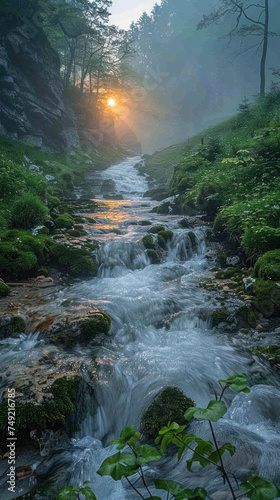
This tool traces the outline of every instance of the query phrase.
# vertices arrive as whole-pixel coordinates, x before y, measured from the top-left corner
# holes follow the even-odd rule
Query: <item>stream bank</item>
[[[96,222],[85,226],[88,234],[77,239],[77,245],[85,238],[98,243],[99,248],[95,249],[99,265],[98,276],[87,280],[76,280],[48,289],[44,303],[32,305],[38,318],[56,318],[50,326],[46,319],[43,334],[6,340],[2,348],[2,358],[7,367],[6,377],[12,385],[16,381],[35,377],[39,386],[44,383],[39,395],[45,398],[49,381],[54,379],[54,373],[80,377],[83,397],[80,392],[76,398],[74,418],[67,420],[68,435],[55,428],[50,431],[43,430],[37,438],[41,448],[25,448],[19,456],[19,466],[28,464],[34,473],[31,479],[27,477],[19,482],[20,494],[29,491],[36,481],[39,486],[39,498],[54,499],[57,490],[67,484],[77,484],[89,479],[99,499],[121,500],[135,498],[124,486],[96,476],[95,472],[110,450],[103,447],[128,424],[139,425],[142,414],[163,387],[171,385],[179,388],[199,405],[205,405],[216,386],[217,379],[226,377],[237,371],[248,371],[254,407],[258,408],[259,425],[257,430],[256,417],[244,395],[239,395],[233,400],[225,420],[219,428],[218,434],[227,433],[229,439],[242,445],[234,463],[235,472],[242,475],[253,468],[276,481],[279,461],[277,430],[277,402],[279,398],[279,378],[261,357],[253,356],[248,350],[252,338],[241,331],[227,331],[223,324],[236,324],[227,320],[213,324],[213,315],[226,301],[226,290],[212,291],[201,285],[210,281],[215,261],[213,244],[206,237],[209,225],[201,223],[200,218],[186,218],[183,228],[177,215],[152,212],[157,203],[142,197],[149,187],[146,178],[139,175],[134,166],[138,159],[131,158],[101,173],[96,172],[88,176],[86,182],[96,187],[97,176],[114,190],[111,196],[120,198],[104,200],[102,193],[96,193],[97,210],[87,216]],[[72,345],[49,343],[55,326],[64,334],[76,320],[105,309],[112,319],[110,330],[96,337],[92,345],[79,342]],[[182,467],[175,465],[174,457],[167,457],[158,473],[174,478],[173,472],[182,483],[194,480],[185,477]],[[226,498],[220,479],[213,474],[211,498],[219,491],[220,498]],[[148,250],[153,250],[159,255],[159,262],[152,265]],[[25,374],[18,372],[18,364],[24,361]],[[198,478],[203,486],[209,479],[203,474]],[[245,302],[238,296],[236,306],[243,307]],[[269,460],[270,452],[274,454],[274,463]],[[252,328],[253,336],[259,334]]]

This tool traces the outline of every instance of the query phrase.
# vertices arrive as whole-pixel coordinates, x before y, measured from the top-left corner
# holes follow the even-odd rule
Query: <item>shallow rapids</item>
[[[250,394],[230,394],[227,401],[229,409],[223,420],[215,425],[219,442],[229,441],[238,446],[238,451],[231,461],[225,459],[226,465],[241,479],[250,471],[264,475],[275,481],[280,481],[280,392],[278,379],[268,367],[261,367],[245,348],[234,343],[228,334],[219,333],[212,329],[210,322],[204,319],[203,311],[220,306],[211,293],[196,285],[208,274],[211,265],[205,256],[207,249],[204,226],[190,220],[190,228],[182,229],[179,224],[180,217],[173,215],[159,215],[150,212],[157,203],[142,196],[149,187],[148,180],[133,167],[140,158],[130,158],[118,165],[88,176],[87,183],[100,188],[95,194],[100,208],[92,215],[97,223],[88,227],[90,234],[102,244],[98,252],[99,272],[96,278],[71,286],[64,294],[64,299],[79,299],[81,306],[105,309],[113,319],[110,338],[107,344],[98,350],[98,379],[96,394],[99,405],[96,415],[87,414],[73,438],[37,465],[38,476],[50,475],[54,483],[75,485],[89,480],[98,500],[133,500],[138,498],[126,485],[97,475],[96,471],[104,459],[114,452],[114,448],[105,445],[118,436],[123,427],[134,424],[139,426],[142,414],[162,388],[172,385],[180,388],[200,406],[206,406],[218,388],[217,380],[239,372],[248,372],[252,390]],[[186,472],[185,458],[179,464],[172,454],[147,470],[147,479],[153,492],[151,476],[177,480],[189,487],[204,486],[209,492],[209,500],[228,500],[222,480],[210,467],[192,474]],[[163,225],[174,233],[160,265],[151,265],[141,240],[150,227],[147,223]],[[202,437],[211,438],[206,423],[191,423],[191,431]],[[105,180],[115,195],[122,195],[122,200],[104,200],[101,193]],[[189,231],[195,233],[196,249],[191,246]],[[45,493],[39,493],[38,499],[52,498],[45,488]],[[255,385],[257,377],[261,378],[261,385]]]

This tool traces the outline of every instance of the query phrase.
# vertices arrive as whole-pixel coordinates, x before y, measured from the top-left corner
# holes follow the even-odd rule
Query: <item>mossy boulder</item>
[[[147,249],[147,255],[149,258],[151,262],[151,264],[159,264],[160,262],[160,257],[158,253],[153,249]]]
[[[31,430],[38,429],[43,430],[47,428],[58,428],[65,424],[66,416],[73,412],[73,403],[75,400],[79,383],[79,377],[77,376],[70,379],[63,377],[55,380],[48,391],[51,397],[46,399],[43,403],[33,402],[24,402],[19,399],[16,400],[15,407],[15,411],[17,416],[15,424],[16,431]],[[0,405],[0,429],[5,432],[7,428],[7,402],[5,399]]]
[[[156,225],[158,226],[152,226],[154,227],[150,228],[149,233],[156,234],[160,232],[161,231],[165,231],[165,227],[160,225]]]
[[[58,265],[61,269],[66,271],[75,276],[95,276],[98,270],[98,266],[94,259],[89,251],[83,248],[79,249],[75,248],[71,248],[61,244],[56,244],[51,250],[51,260],[53,264]]]
[[[239,326],[245,328],[249,327],[251,328],[255,328],[257,324],[256,316],[251,308],[251,307],[243,305],[236,312],[236,317],[238,321]]]
[[[163,231],[159,231],[158,234],[157,240],[158,244],[161,248],[166,249],[167,243],[169,241],[172,239],[174,233],[172,231],[168,230],[161,230]]]
[[[0,315],[0,339],[16,336],[21,333],[24,333],[26,329],[25,323],[22,317],[18,316],[14,316],[9,314],[4,314]]]
[[[214,327],[221,323],[226,322],[229,316],[229,312],[225,309],[217,309],[212,313],[213,327]]]
[[[188,234],[189,237],[191,242],[192,248],[194,250],[198,249],[197,248],[197,241],[195,233],[193,231],[189,231]]]
[[[10,287],[3,282],[0,282],[0,298],[3,297],[7,296],[10,292]]]
[[[74,226],[75,222],[73,218],[67,213],[66,213],[58,215],[55,219],[55,226],[60,229],[70,229]]]
[[[194,401],[186,396],[182,391],[175,387],[167,387],[158,394],[153,402],[143,414],[141,420],[141,426],[142,430],[147,437],[147,438],[152,439],[156,437],[159,431],[163,426],[167,425],[169,421],[175,421],[180,425],[186,424],[184,413],[188,408],[195,406]]]
[[[154,249],[154,244],[153,239],[151,235],[147,235],[142,238],[142,242],[145,247],[145,248],[150,249]]]
[[[257,279],[252,285],[250,289],[253,295],[253,304],[255,308],[259,311],[267,318],[274,317],[280,315],[280,286],[276,283],[270,280]]]
[[[256,277],[261,278],[275,280],[275,281],[280,280],[280,249],[267,252],[258,259],[254,267],[254,273]]]
[[[83,341],[89,341],[93,340],[97,336],[102,334],[108,336],[110,328],[112,319],[105,311],[97,311],[94,315],[80,322],[81,337]]]
[[[147,220],[143,220],[139,222],[139,225],[146,226],[153,224],[150,222],[152,221]]]

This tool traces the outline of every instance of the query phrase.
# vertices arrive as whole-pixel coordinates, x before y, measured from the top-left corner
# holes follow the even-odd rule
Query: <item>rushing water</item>
[[[172,385],[181,389],[200,406],[206,406],[218,387],[216,381],[239,371],[251,373],[252,389],[250,394],[231,395],[228,401],[229,409],[224,419],[215,426],[219,442],[229,441],[239,446],[230,464],[226,457],[225,462],[238,477],[244,478],[246,472],[256,472],[280,482],[280,419],[280,393],[278,379],[269,368],[256,367],[256,363],[244,347],[236,345],[229,336],[212,330],[209,322],[202,320],[202,312],[219,305],[211,294],[196,284],[209,272],[209,264],[205,256],[207,250],[203,227],[195,224],[184,230],[178,224],[178,216],[168,215],[159,216],[151,211],[155,203],[141,196],[148,188],[147,178],[139,175],[134,166],[138,159],[130,158],[120,164],[88,177],[87,182],[102,187],[103,182],[110,179],[115,193],[123,196],[122,200],[105,200],[96,194],[100,201],[97,213],[93,214],[96,224],[88,228],[94,238],[102,243],[98,256],[100,265],[98,277],[72,286],[65,294],[64,298],[78,298],[84,307],[93,306],[106,310],[113,318],[110,342],[98,352],[99,380],[96,391],[99,407],[96,416],[87,415],[74,439],[60,446],[61,451],[49,455],[36,467],[39,475],[49,474],[58,484],[80,484],[88,479],[99,500],[132,500],[138,497],[126,485],[95,474],[104,459],[114,451],[113,447],[106,448],[106,443],[118,436],[124,425],[139,425],[142,414],[163,387]],[[224,490],[222,480],[211,467],[193,474],[186,473],[185,458],[178,465],[175,455],[163,458],[162,463],[147,470],[147,480],[152,485],[151,475],[178,480],[186,485],[207,487],[209,499],[226,500],[230,497]],[[141,242],[149,227],[140,224],[144,220],[163,225],[175,232],[162,263],[158,265],[151,265]],[[205,438],[210,438],[206,422],[191,423],[191,431]],[[197,251],[193,251],[188,233],[191,229],[196,235]],[[261,379],[262,385],[254,385],[256,372]],[[53,498],[42,493],[37,498]]]

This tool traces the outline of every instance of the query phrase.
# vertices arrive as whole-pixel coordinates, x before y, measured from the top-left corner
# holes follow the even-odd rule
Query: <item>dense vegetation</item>
[[[122,158],[125,153],[120,149],[112,149],[104,147],[90,152],[90,156],[84,151],[79,150],[67,155],[48,155],[37,150],[31,145],[24,145],[0,135],[0,277],[5,280],[21,279],[47,273],[46,266],[52,265],[75,276],[90,276],[96,273],[97,267],[90,243],[81,249],[75,248],[68,248],[49,237],[48,221],[52,221],[54,225],[54,233],[63,231],[70,236],[78,236],[83,234],[79,224],[80,220],[66,211],[63,200],[74,197],[74,184],[81,180],[86,170],[96,168],[105,168],[109,164]],[[1,296],[6,295],[10,290],[2,285]],[[34,232],[35,227],[40,228]]]

